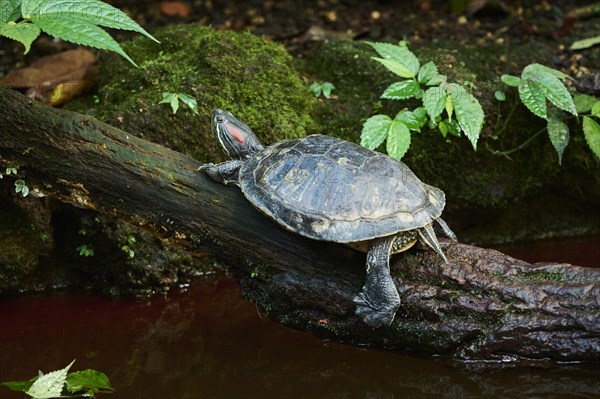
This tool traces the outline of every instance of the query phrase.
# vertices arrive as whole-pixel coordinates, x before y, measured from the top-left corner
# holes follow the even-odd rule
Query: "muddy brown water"
[[[344,345],[321,340],[262,318],[255,305],[241,299],[237,284],[232,278],[222,277],[198,282],[187,288],[170,292],[167,296],[142,299],[126,298],[113,299],[93,294],[64,294],[5,297],[0,299],[0,381],[31,378],[40,368],[45,373],[62,367],[77,358],[72,370],[96,369],[106,372],[117,392],[103,397],[118,399],[271,398],[520,398],[600,398],[600,364],[565,364],[543,363],[524,365],[508,365],[451,362],[446,359]],[[600,238],[541,243],[535,245],[503,247],[503,252],[532,261],[558,260],[571,261],[564,253],[577,254],[576,263],[592,267],[600,265]],[[0,387],[0,398],[20,398],[24,397]]]

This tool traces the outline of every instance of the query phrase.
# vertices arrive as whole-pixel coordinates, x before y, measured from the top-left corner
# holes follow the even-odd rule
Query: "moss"
[[[39,264],[39,257],[44,244],[44,239],[34,227],[27,214],[6,200],[0,199],[0,221],[0,245],[1,249],[0,254],[0,292],[22,288],[35,284],[32,280]]]
[[[364,43],[347,40],[338,41],[325,42],[305,58],[296,60],[296,66],[309,80],[328,81],[334,84],[336,88],[331,99],[320,99],[313,113],[313,118],[319,123],[313,132],[333,135],[354,142],[358,141],[363,122],[373,113],[381,93],[388,85],[397,80],[394,76],[378,63],[370,59],[375,54],[372,49]]]
[[[291,57],[281,46],[250,34],[215,30],[194,24],[169,26],[152,32],[162,44],[157,44],[142,36],[123,44],[123,48],[141,67],[136,69],[117,55],[102,56],[99,74],[100,78],[98,95],[100,102],[97,107],[87,108],[90,104],[84,100],[73,106],[119,128],[202,160],[216,160],[220,153],[211,134],[210,117],[215,107],[231,111],[244,121],[267,143],[283,139],[303,136],[312,122],[309,115],[315,101],[313,96],[291,67]],[[200,114],[196,117],[183,103],[175,116],[167,104],[159,104],[163,92],[185,93],[196,97]]]
[[[252,278],[269,279],[275,269],[267,263],[258,263],[252,262],[249,258],[244,262],[250,267],[251,271],[250,276]]]

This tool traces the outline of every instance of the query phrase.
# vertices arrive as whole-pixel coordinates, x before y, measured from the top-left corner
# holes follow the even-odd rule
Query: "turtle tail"
[[[441,248],[437,239],[436,235],[434,231],[431,223],[423,227],[418,230],[419,236],[424,243],[435,251],[445,263],[449,263]]]

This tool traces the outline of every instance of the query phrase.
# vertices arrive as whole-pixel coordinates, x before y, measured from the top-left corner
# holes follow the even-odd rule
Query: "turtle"
[[[277,142],[265,148],[251,129],[229,112],[217,108],[212,115],[212,129],[215,139],[230,160],[218,164],[208,163],[198,168],[212,179],[226,185],[239,187],[246,198],[253,206],[288,230],[311,239],[343,243],[367,252],[365,284],[354,298],[355,314],[371,328],[390,326],[401,303],[399,294],[390,274],[389,260],[392,254],[407,250],[418,242],[426,248],[430,248],[447,264],[447,259],[439,244],[433,225],[447,237],[456,240],[456,236],[440,216],[445,205],[445,195],[443,191],[420,181],[407,165],[386,155],[329,135],[310,135],[303,138]]]

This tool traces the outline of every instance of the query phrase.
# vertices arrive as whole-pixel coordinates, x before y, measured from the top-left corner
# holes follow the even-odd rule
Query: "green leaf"
[[[561,80],[567,79],[571,79],[570,76],[562,72],[537,63],[532,63],[524,68],[521,74],[521,79],[530,79],[535,80],[533,77],[546,74],[553,76]]]
[[[585,113],[591,111],[595,103],[600,103],[600,101],[595,97],[590,95],[584,94],[576,94],[574,97],[574,101],[576,109],[578,113]]]
[[[444,138],[446,138],[448,132],[448,128],[445,121],[440,121],[439,126],[438,124],[438,129]]]
[[[68,371],[75,361],[75,360],[63,369],[48,373],[39,377],[25,393],[37,399],[44,399],[53,398],[61,396],[61,393],[65,384]]]
[[[550,115],[548,119],[547,128],[549,137],[551,142],[557,153],[559,161],[559,164],[562,164],[562,157],[565,149],[569,142],[570,137],[569,130],[568,126],[561,120],[556,116]]]
[[[22,7],[22,15],[33,20],[35,16],[45,16],[54,19],[64,20],[64,24],[68,24],[72,20],[86,21],[91,24],[117,29],[134,31],[140,33],[157,42],[160,42],[147,32],[122,11],[108,4],[98,0],[80,0],[76,1],[62,0],[23,0]]]
[[[177,95],[176,95],[172,97],[170,102],[169,102],[172,109],[174,115],[178,111],[179,105],[179,99]]]
[[[110,392],[114,391],[107,376],[103,373],[95,370],[86,370],[70,373],[66,377],[67,390],[74,394],[77,393],[87,394],[88,396],[101,392]]]
[[[327,99],[329,99],[331,95],[331,93],[335,88],[335,87],[332,83],[328,82],[323,82],[321,85],[322,92],[324,97]]]
[[[453,99],[451,95],[447,95],[445,101],[445,109],[447,113],[448,117],[448,119],[451,119],[454,111],[454,108]]]
[[[23,197],[26,197],[29,193],[29,189],[25,181],[21,179],[17,179],[14,183],[15,187],[15,192],[17,193],[21,193]]]
[[[17,41],[23,44],[25,48],[24,54],[28,53],[30,49],[31,43],[38,37],[40,33],[40,29],[32,23],[22,23],[16,24],[12,22],[4,23],[6,22],[0,22],[0,36],[4,36]]]
[[[386,138],[392,122],[391,118],[386,115],[376,115],[371,117],[364,123],[361,135],[361,145],[364,147],[372,150],[378,147]]]
[[[484,112],[478,100],[462,86],[458,84],[449,84],[447,90],[452,99],[458,124],[472,144],[474,150],[476,150],[478,138],[479,138],[484,121]]]
[[[169,103],[171,102],[173,98],[177,98],[177,94],[176,93],[164,92],[162,94],[162,100],[158,103],[161,104],[165,103]]]
[[[594,36],[596,37],[592,37],[580,40],[573,42],[569,49],[572,50],[579,50],[588,48],[600,43],[600,36]]]
[[[0,0],[0,22],[9,22],[18,20],[21,16],[21,0]]]
[[[505,101],[506,99],[506,95],[503,91],[497,90],[494,93],[495,98],[499,101]]]
[[[419,107],[415,109],[412,112],[416,119],[418,120],[420,127],[422,127],[426,124],[427,120],[427,112],[425,108],[423,107]]]
[[[83,45],[112,51],[117,53],[122,56],[135,66],[137,65],[122,49],[120,45],[107,33],[102,29],[87,21],[74,18],[69,19],[57,18],[50,15],[33,15],[32,20],[41,30],[50,35],[70,42]]]
[[[534,81],[539,84],[543,91],[546,98],[557,107],[570,113],[577,116],[577,111],[572,96],[561,80],[570,79],[568,75],[557,70],[547,67],[543,65],[534,63],[529,65],[523,69],[521,76],[524,80]]]
[[[443,111],[445,106],[446,98],[446,93],[445,88],[437,86],[428,89],[424,92],[423,97],[423,104],[431,120],[435,120]]]
[[[24,381],[12,381],[4,382],[0,383],[0,386],[3,386],[13,391],[20,392],[26,392],[33,384],[33,383],[40,377],[36,376],[32,378],[32,379]]]
[[[412,112],[407,110],[402,110],[404,111],[399,112],[394,119],[396,121],[400,121],[405,125],[411,130],[415,131],[419,131],[422,126],[424,122]]]
[[[600,101],[598,101],[592,106],[591,111],[591,115],[596,117],[600,117]]]
[[[501,76],[501,81],[505,83],[507,85],[513,87],[518,87],[521,83],[522,79],[518,77],[511,75],[510,75],[505,74]]]
[[[379,62],[385,66],[389,70],[399,76],[405,78],[414,78],[415,76],[405,65],[395,60],[381,58],[375,57],[371,57],[375,60]]]
[[[449,119],[445,121],[448,132],[454,135],[455,136],[460,137],[461,133],[461,129],[458,123],[453,119]]]
[[[519,92],[519,96],[523,104],[535,115],[545,119],[547,118],[547,112],[546,97],[543,89],[537,82],[528,80],[522,80],[518,87]]]
[[[432,86],[439,85],[443,84],[447,82],[447,78],[446,75],[438,74],[437,74],[426,83],[427,86]]]
[[[421,89],[418,82],[411,80],[406,80],[391,84],[384,92],[381,97],[381,98],[397,100],[402,100],[414,97],[420,93]]]
[[[180,93],[178,96],[181,101],[185,104],[191,109],[193,114],[197,115],[198,113],[198,109],[197,100],[193,97],[186,94]]]
[[[404,156],[408,149],[410,145],[411,141],[410,131],[408,127],[403,123],[396,120],[391,123],[387,139],[386,152],[387,150],[388,155],[398,160],[400,160]]]
[[[383,59],[392,60],[402,65],[407,76],[399,75],[406,78],[413,78],[418,75],[420,64],[418,58],[404,45],[396,45],[388,43],[365,42],[369,45],[374,48]],[[384,63],[382,62],[385,66],[393,72],[399,74],[391,69]],[[376,58],[374,59],[381,60]]]
[[[587,116],[583,118],[583,129],[585,138],[588,145],[595,155],[600,159],[600,125],[595,121],[591,118]]]
[[[437,67],[434,62],[430,61],[420,67],[417,77],[418,82],[426,84],[435,77],[439,75]]]
[[[309,88],[315,97],[319,97],[321,94],[322,90],[321,85],[317,82],[313,82],[310,86],[309,84]]]

